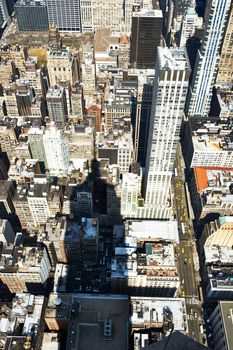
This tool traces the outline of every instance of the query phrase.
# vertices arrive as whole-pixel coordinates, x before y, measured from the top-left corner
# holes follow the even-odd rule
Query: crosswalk
[[[199,317],[192,315],[187,314],[186,317],[187,321],[202,321],[202,319],[199,315]]]
[[[197,298],[193,297],[186,297],[186,303],[192,305],[198,305],[200,302]]]

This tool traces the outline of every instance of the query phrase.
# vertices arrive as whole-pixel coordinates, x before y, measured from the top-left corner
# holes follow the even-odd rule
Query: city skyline
[[[233,79],[233,4],[232,0],[112,0],[0,0],[0,349],[5,350],[33,350],[129,350],[186,348],[205,350],[232,350],[233,302]]]

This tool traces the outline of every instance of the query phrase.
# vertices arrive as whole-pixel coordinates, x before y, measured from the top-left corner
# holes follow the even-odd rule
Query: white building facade
[[[177,49],[159,48],[154,84],[151,115],[149,130],[144,188],[145,203],[143,208],[139,208],[139,216],[143,218],[169,218],[171,213],[171,204],[169,200],[171,180],[175,157],[177,145],[179,141],[179,135],[188,87],[190,68],[186,52],[181,49]],[[140,215],[141,209],[145,212]]]
[[[185,47],[188,39],[193,36],[197,27],[201,27],[203,21],[201,17],[198,17],[197,12],[196,14],[195,8],[190,7],[189,9],[188,7],[187,13],[183,16],[183,20],[181,25],[180,42],[180,47]]]
[[[189,116],[194,115],[198,115],[205,116],[209,112],[213,86],[215,82],[220,58],[220,51],[224,33],[227,23],[231,2],[231,0],[209,0],[206,7],[207,10],[205,24],[205,32],[201,47],[198,53],[194,73],[193,79],[189,93],[189,98],[187,106],[187,112]]]

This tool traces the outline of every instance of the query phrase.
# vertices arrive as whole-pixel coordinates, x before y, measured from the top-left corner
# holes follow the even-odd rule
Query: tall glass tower
[[[52,25],[56,25],[60,31],[75,31],[80,32],[81,30],[80,7],[80,1],[78,0],[47,0],[47,4],[49,24]]]
[[[196,115],[205,116],[207,115],[210,109],[210,102],[211,102],[213,86],[215,82],[220,58],[220,52],[224,34],[226,28],[231,2],[231,0],[209,0],[206,7],[205,26],[205,30],[202,44],[197,57],[192,83],[190,88],[188,102],[186,108],[188,116]]]

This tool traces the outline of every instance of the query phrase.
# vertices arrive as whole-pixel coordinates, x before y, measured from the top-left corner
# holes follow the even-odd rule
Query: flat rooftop
[[[218,188],[218,190],[226,188],[229,188],[230,186],[233,182],[233,168],[218,168],[220,169],[213,168],[195,167],[194,170],[197,187],[198,191],[200,192],[207,188]]]
[[[189,69],[190,71],[190,66],[184,49],[176,48],[158,47],[158,55],[160,63],[160,69],[181,70]]]
[[[161,10],[145,9],[140,9],[140,11],[137,11],[133,12],[133,17],[150,17],[163,18],[162,12]]]
[[[229,267],[232,265],[233,257],[233,222],[227,222],[223,224],[222,223],[221,227],[211,234],[206,240],[204,245],[205,257],[206,263],[215,263],[225,265]]]
[[[192,135],[193,145],[194,149],[198,151],[211,152],[222,152],[230,150],[233,150],[233,133],[232,128],[229,121],[222,121],[218,118],[212,117],[210,118],[195,116],[191,117],[189,121]]]
[[[128,327],[129,305],[128,297],[119,295],[97,295],[99,296],[88,294],[70,294],[72,297],[72,310],[70,318],[69,329],[67,341],[67,349],[72,350],[82,349],[89,350],[93,350],[93,345],[95,350],[128,350]],[[107,340],[104,336],[104,326],[106,321],[110,321],[112,325],[111,337]],[[63,301],[63,295],[59,295]]]
[[[150,327],[162,327],[165,321],[174,323],[174,330],[184,331],[187,330],[187,323],[184,317],[186,314],[185,298],[157,298],[149,297],[151,298],[143,297],[131,297],[130,303],[132,312],[131,317],[131,322],[134,328],[141,327],[142,323]]]
[[[160,239],[172,241],[179,244],[178,224],[176,220],[171,221],[149,220],[134,220],[136,221],[127,220],[124,225],[125,235],[137,237],[138,240],[144,240],[149,238],[154,239]]]
[[[41,350],[61,350],[61,345],[59,339],[59,334],[57,333],[44,333],[43,338],[42,346]]]

